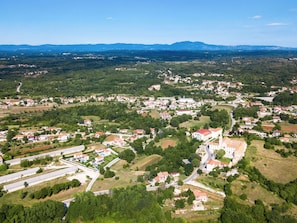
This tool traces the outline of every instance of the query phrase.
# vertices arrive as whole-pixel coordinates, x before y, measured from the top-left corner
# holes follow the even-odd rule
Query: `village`
[[[245,132],[259,136],[261,138],[276,137],[283,142],[297,141],[297,133],[293,132],[290,134],[281,134],[280,130],[274,127],[283,121],[280,117],[281,113],[295,117],[296,113],[296,106],[285,107],[268,105],[262,101],[268,100],[272,101],[271,97],[261,98],[257,101],[250,101],[248,96],[237,93],[233,101],[218,101],[210,100],[196,101],[192,98],[177,97],[139,97],[133,96],[117,95],[106,97],[93,95],[89,97],[65,98],[53,99],[55,98],[45,98],[39,101],[35,101],[31,99],[7,99],[1,100],[1,110],[8,111],[18,107],[31,108],[36,108],[41,104],[45,104],[50,107],[59,107],[72,104],[92,102],[113,102],[126,103],[140,114],[148,114],[153,110],[157,111],[160,119],[169,122],[172,118],[184,115],[188,115],[194,118],[199,113],[202,106],[207,104],[211,106],[227,106],[234,108],[240,106],[247,108],[256,106],[259,108],[257,112],[257,117],[245,117],[235,120],[231,111],[230,114],[230,124],[229,129],[217,128],[188,128],[186,132],[188,136],[203,143],[196,151],[201,157],[201,163],[198,169],[203,173],[209,173],[217,169],[228,167],[232,169],[244,156],[247,148],[247,144],[243,138],[232,137],[233,134],[241,135]],[[13,136],[12,140],[25,144],[30,144],[46,142],[55,143],[64,143],[78,137],[82,140],[87,139],[99,139],[103,137],[102,146],[94,149],[90,152],[84,152],[85,149],[67,156],[65,161],[69,163],[77,163],[91,169],[93,168],[97,174],[93,175],[87,170],[88,174],[94,177],[98,177],[101,164],[107,165],[106,161],[116,163],[112,160],[119,161],[118,154],[112,149],[116,147],[127,148],[136,153],[130,145],[134,141],[143,137],[155,137],[157,133],[155,129],[151,128],[149,134],[143,129],[117,129],[116,132],[105,131],[93,132],[94,119],[84,119],[82,123],[77,123],[77,131],[73,132],[66,132],[60,127],[50,127],[44,126],[38,129],[35,128],[21,129]],[[161,185],[174,186],[176,199],[184,199],[180,195],[186,189],[181,190],[178,185],[180,173],[159,172],[147,185],[148,190],[156,189]],[[191,189],[195,197],[192,210],[205,210],[204,204],[209,200],[208,193],[216,193],[224,198],[225,194],[206,187],[201,190],[199,189]],[[230,83],[223,82],[217,84],[221,87],[216,88],[218,94],[229,96],[227,90]],[[259,119],[270,116],[270,120],[266,118],[264,124],[260,127],[271,129],[271,131],[259,131],[256,127],[259,123]],[[213,82],[206,81],[202,83],[205,89],[210,90],[214,90]],[[8,129],[0,132],[0,141],[4,143],[7,139]],[[191,179],[183,179],[184,183],[191,185],[192,178],[198,176],[196,167]],[[178,82],[179,81],[186,81],[176,77],[174,78],[165,76],[167,80]],[[160,89],[160,85],[154,85],[148,90],[157,91]],[[5,154],[1,154],[1,163],[6,163]],[[177,209],[176,213],[185,213],[184,209]],[[69,169],[70,172],[66,172],[61,175],[72,173],[73,169]],[[218,151],[223,151],[223,155],[218,156]],[[19,184],[18,189],[24,188],[23,184]],[[237,174],[236,168],[230,174]],[[239,87],[242,85],[237,83],[233,87]],[[4,188],[10,188],[10,185],[4,185]],[[78,172],[79,166],[74,171]],[[45,181],[51,178],[44,178]],[[84,171],[82,168],[79,172]],[[186,82],[190,82],[188,78]]]

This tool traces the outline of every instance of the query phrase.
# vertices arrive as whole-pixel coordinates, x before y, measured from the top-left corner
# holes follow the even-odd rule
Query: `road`
[[[16,93],[20,93],[20,90],[22,86],[22,82],[19,82],[19,86],[18,84],[16,91],[18,92]]]
[[[218,191],[209,187],[208,187],[205,185],[196,181],[190,181],[185,184],[187,184],[201,188],[208,191],[219,195],[223,197],[226,197],[225,193],[221,191]]]
[[[23,180],[13,183],[5,185],[4,185],[3,189],[8,192],[12,192],[23,188],[25,187],[25,182],[29,185],[27,186],[32,186],[38,184],[42,182],[49,181],[68,174],[72,174],[76,172],[77,171],[77,167],[69,167],[64,169],[63,169],[52,172],[45,174]]]
[[[69,148],[58,150],[46,153],[44,153],[37,155],[20,158],[18,158],[10,160],[5,161],[5,163],[12,165],[16,165],[20,164],[22,160],[29,160],[31,161],[37,158],[40,158],[48,156],[54,157],[69,154],[79,152],[84,150],[84,145],[79,145],[81,146],[77,146]]]
[[[37,167],[34,167],[36,168],[32,168],[22,171],[18,171],[20,172],[13,173],[6,175],[0,177],[0,184],[6,183],[12,181],[25,177],[30,176],[36,174],[36,172],[41,168]]]

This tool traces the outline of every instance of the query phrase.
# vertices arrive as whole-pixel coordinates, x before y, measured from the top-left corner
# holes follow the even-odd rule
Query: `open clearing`
[[[169,146],[174,147],[177,143],[177,139],[171,138],[163,138],[163,140],[162,138],[158,144],[159,145],[160,145],[162,149],[167,149]]]
[[[146,167],[158,162],[159,161],[163,158],[160,155],[154,154],[143,158],[141,158],[135,161],[133,165],[131,165],[130,169],[136,170],[143,171],[147,168]]]
[[[150,112],[150,116],[155,119],[159,119],[160,117],[160,115],[158,111],[157,110],[153,110]]]
[[[281,123],[280,125],[281,127],[281,131],[285,133],[292,133],[290,132],[296,133],[297,131],[297,124],[292,124],[284,122],[285,123]]]
[[[239,178],[232,182],[232,193],[238,196],[242,194],[246,194],[248,199],[244,202],[251,205],[255,203],[253,202],[258,199],[262,200],[266,205],[269,205],[275,203],[280,204],[284,202],[284,200],[283,200],[276,195],[260,186],[258,183],[254,182],[250,182],[248,178],[244,176],[239,177]]]
[[[179,125],[179,127],[184,128],[188,128],[186,129],[193,128],[198,129],[203,128],[204,125],[210,122],[210,120],[209,116],[202,116],[198,119],[200,120],[192,120],[184,122]]]
[[[281,183],[287,183],[297,178],[297,171],[291,171],[297,168],[297,158],[292,156],[285,158],[281,157],[280,155],[273,150],[268,150],[263,147],[264,141],[254,140],[248,148],[246,152],[246,157],[251,160],[251,164],[257,168],[267,178],[276,182]]]
[[[121,160],[111,167],[111,170],[115,172],[116,176],[120,179],[116,179],[115,177],[111,178],[105,178],[101,175],[95,183],[92,188],[92,191],[97,191],[110,189],[115,188],[131,186],[137,184],[137,178],[139,175],[143,175],[145,172],[145,168],[150,165],[159,161],[162,157],[158,155],[155,154],[147,157],[143,156],[139,158],[136,158],[127,168],[123,168],[123,166],[127,164],[127,162],[123,160]]]

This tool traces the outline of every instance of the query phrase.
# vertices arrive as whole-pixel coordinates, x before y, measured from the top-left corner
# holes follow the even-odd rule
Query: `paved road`
[[[70,167],[52,172],[34,177],[19,181],[14,183],[8,184],[3,187],[5,191],[10,192],[12,192],[21,189],[25,187],[25,182],[29,185],[27,186],[32,186],[38,184],[42,182],[48,181],[59,177],[64,176],[68,174],[72,174],[76,172],[77,171],[77,167]]]
[[[96,181],[97,179],[100,175],[99,171],[98,171],[94,174],[93,174],[91,182],[89,183],[86,189],[86,191],[90,191],[93,185]]]
[[[18,92],[16,93],[20,93],[21,88],[22,86],[22,82],[19,82],[19,86],[18,84],[16,91]]]
[[[37,158],[40,158],[48,156],[54,157],[58,156],[65,155],[82,151],[83,149],[84,151],[84,145],[80,145],[82,146],[77,146],[69,148],[58,150],[46,153],[39,154],[37,155],[20,158],[18,158],[10,160],[5,161],[5,163],[12,165],[18,165],[23,160],[29,160],[31,161]]]
[[[6,175],[0,177],[0,184],[5,183],[19,179],[23,177],[31,176],[32,175],[36,174],[36,173],[39,169],[39,167],[35,167],[37,168],[32,168],[22,171],[18,171],[20,172],[13,173]]]
[[[110,162],[105,166],[104,165],[104,170],[106,170],[106,168],[110,167],[119,161],[120,161],[120,158],[117,158],[115,159]]]

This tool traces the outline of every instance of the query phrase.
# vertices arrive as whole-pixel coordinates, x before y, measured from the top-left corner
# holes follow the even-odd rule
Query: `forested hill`
[[[292,48],[276,46],[266,46],[244,45],[230,46],[220,45],[208,44],[201,42],[195,42],[186,41],[182,42],[178,42],[171,44],[129,44],[125,43],[105,44],[80,44],[58,45],[53,45],[49,44],[41,45],[0,45],[0,51],[11,52],[35,51],[36,52],[97,52],[117,50],[137,50],[156,51],[160,51],[164,50],[169,51],[242,51],[275,50],[279,50],[292,51],[297,50],[297,48]]]

